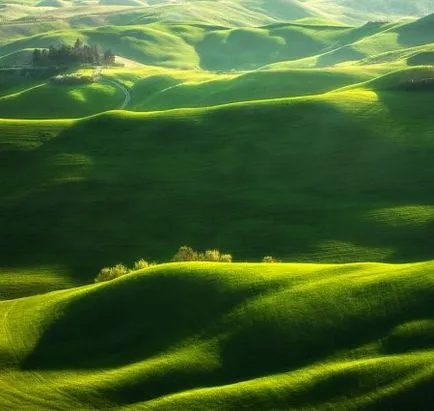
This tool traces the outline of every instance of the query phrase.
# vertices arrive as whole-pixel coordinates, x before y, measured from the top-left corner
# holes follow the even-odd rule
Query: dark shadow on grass
[[[399,307],[391,316],[390,302],[369,315],[339,315],[335,305],[343,295],[337,294],[334,298],[325,292],[323,304],[316,302],[317,312],[313,311],[311,317],[305,316],[305,320],[302,324],[296,315],[303,315],[303,300],[311,298],[308,290],[304,298],[302,292],[298,297],[301,303],[293,304],[285,302],[283,294],[280,304],[278,300],[273,303],[283,311],[274,318],[252,315],[252,322],[240,332],[234,334],[222,344],[223,372],[230,378],[243,380],[296,369],[321,361],[337,353],[351,350],[382,339],[397,326],[434,313],[433,292],[422,287],[402,302],[397,298]],[[358,291],[351,293],[351,299],[361,301],[370,290],[368,285]],[[380,284],[374,288],[380,287],[386,296],[394,292],[394,285]],[[406,339],[396,343],[404,352],[407,345]],[[283,314],[284,308],[288,306],[287,317]],[[418,346],[414,338],[413,347]],[[330,297],[334,302],[327,302]]]
[[[32,161],[7,165],[7,173],[16,177],[16,186],[25,189],[24,178],[31,175],[30,191],[10,202],[0,204],[0,266],[60,265],[68,268],[72,277],[84,282],[94,278],[101,267],[121,262],[128,264],[140,257],[167,262],[181,244],[188,244],[198,249],[217,248],[231,252],[238,261],[255,261],[268,254],[284,260],[335,262],[376,260],[399,261],[427,260],[433,257],[431,226],[398,229],[366,221],[365,214],[378,208],[412,203],[432,204],[433,150],[430,145],[431,113],[426,106],[410,110],[417,102],[406,99],[386,101],[387,93],[379,97],[391,111],[385,125],[377,129],[370,121],[369,107],[360,109],[360,117],[327,102],[315,101],[261,104],[223,108],[176,117],[172,114],[129,118],[109,114],[79,122],[32,153]],[[330,239],[367,247],[353,254],[318,252],[317,246]],[[57,164],[56,156],[63,153],[78,154],[91,160],[91,167]],[[393,251],[386,257],[367,251],[371,247],[384,247]],[[80,178],[58,180],[69,173]]]
[[[22,369],[86,369],[115,367],[141,361],[165,352],[186,338],[195,335],[219,319],[222,315],[255,292],[253,288],[232,290],[227,288],[216,278],[203,276],[195,278],[195,274],[180,270],[179,275],[163,274],[149,276],[145,274],[109,284],[68,303],[59,316],[44,333],[33,351],[22,364]]]

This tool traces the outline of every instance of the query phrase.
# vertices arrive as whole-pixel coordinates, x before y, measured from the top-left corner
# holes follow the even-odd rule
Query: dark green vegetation
[[[101,65],[114,65],[115,61],[115,57],[111,51],[107,50],[103,53],[96,44],[89,46],[85,44],[79,39],[77,39],[73,46],[63,44],[57,48],[51,45],[48,49],[43,49],[35,48],[32,54],[32,64],[35,66],[63,66],[61,65],[71,66],[80,64]]]
[[[433,173],[431,108],[434,101],[433,93],[410,93],[385,89],[374,90],[350,90],[321,97],[240,104],[214,109],[185,110],[156,114],[111,113],[74,122],[0,122],[2,141],[2,224],[3,228],[1,266],[63,266],[75,278],[90,279],[101,266],[142,257],[167,261],[181,243],[188,243],[197,248],[220,248],[230,250],[240,260],[258,260],[268,253],[284,260],[343,262],[358,261],[417,261],[431,258],[434,212],[430,187]]]
[[[397,410],[425,410],[433,403],[434,347],[433,263],[434,213],[434,126],[431,115],[434,104],[434,17],[431,1],[276,0],[180,1],[103,0],[95,2],[0,0],[0,409],[243,410]],[[55,84],[50,78],[59,73],[40,65],[29,67],[34,49],[66,50],[77,39],[95,50],[96,45],[113,50],[121,67],[97,67],[97,58],[88,67],[68,68],[62,80],[92,79],[88,84]],[[233,252],[234,264],[217,252],[216,248]],[[175,255],[182,263],[166,264]],[[194,247],[177,249],[183,243]]]

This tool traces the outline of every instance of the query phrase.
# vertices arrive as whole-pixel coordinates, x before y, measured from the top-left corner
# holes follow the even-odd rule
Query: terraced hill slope
[[[247,409],[337,409],[422,409],[433,401],[433,313],[434,263],[400,265],[366,264],[337,265],[192,263],[164,265],[127,276],[118,281],[10,301],[0,302],[0,404],[7,409],[99,409],[103,408],[161,410],[199,409],[222,410]]]

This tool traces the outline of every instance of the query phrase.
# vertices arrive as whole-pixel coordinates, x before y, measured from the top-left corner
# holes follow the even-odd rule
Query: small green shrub
[[[271,256],[265,256],[264,258],[263,256],[262,262],[265,263],[278,263],[279,261],[273,257]]]
[[[188,246],[181,246],[178,251],[172,259],[172,261],[176,262],[183,261],[198,261],[221,262],[232,262],[232,255],[228,254],[222,254],[219,250],[215,249],[207,250],[204,252],[199,252],[195,250]]]
[[[176,262],[185,261],[198,261],[199,254],[189,246],[181,246],[175,255],[173,256],[172,261]]]
[[[121,264],[118,264],[112,267],[105,267],[101,269],[99,273],[95,279],[95,282],[99,282],[110,281],[129,273],[130,271],[127,267]]]
[[[214,262],[220,261],[220,254],[219,250],[215,249],[211,249],[213,250],[206,250],[204,254],[202,259],[205,261],[209,261]]]
[[[149,267],[150,264],[145,260],[144,259],[140,259],[136,261],[135,260],[133,267],[133,271],[135,271],[143,269]]]
[[[232,263],[232,255],[230,254],[222,254],[220,257],[220,262]]]

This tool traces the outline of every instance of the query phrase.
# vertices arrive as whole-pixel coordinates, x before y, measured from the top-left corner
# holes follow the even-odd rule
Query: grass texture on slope
[[[77,118],[99,113],[100,112],[119,108],[124,100],[124,94],[114,85],[101,82],[88,85],[72,86],[43,83],[18,92],[0,97],[0,112],[2,117],[9,118],[41,119],[52,118]]]
[[[375,410],[422,409],[433,402],[434,330],[434,264],[430,262],[402,265],[372,264],[351,264],[347,265],[186,263],[163,265],[132,274],[116,281],[0,303],[0,407],[4,409],[103,409],[109,407],[152,410],[317,409]]]
[[[132,97],[127,109],[137,111],[151,111],[190,107],[205,107],[234,102],[319,94],[349,85],[372,79],[379,75],[378,71],[355,67],[343,68],[336,69],[271,71],[248,72],[239,74],[212,75],[199,71],[185,72],[181,71],[150,69],[106,69],[103,74],[109,78],[121,83],[129,89]]]
[[[28,48],[37,47],[46,47],[62,43],[72,44],[78,36],[90,44],[97,44],[104,48],[109,48],[116,54],[146,64],[186,69],[199,68],[214,71],[223,71],[252,69],[283,60],[291,60],[315,55],[321,52],[351,31],[353,27],[343,26],[336,26],[293,24],[278,24],[260,27],[229,28],[194,24],[170,24],[155,23],[146,25],[114,26],[107,26],[94,29],[75,29],[52,31],[14,40],[0,47],[0,57]]]
[[[256,261],[269,254],[284,260],[332,262],[372,261],[400,262],[425,260],[433,257],[431,239],[434,233],[434,197],[431,188],[434,173],[432,107],[434,96],[431,92],[407,92],[376,88],[349,90],[317,96],[234,104],[210,109],[189,109],[150,113],[115,112],[73,122],[42,122],[0,121],[0,152],[3,171],[0,175],[0,223],[2,227],[0,267],[57,267],[72,278],[87,281],[103,266],[121,262],[128,263],[140,257],[167,262],[181,244],[187,244],[200,249],[218,248],[230,252],[240,261]]]
[[[273,64],[286,64],[288,68],[303,68],[326,67],[346,62],[363,60],[381,54],[434,43],[434,32],[432,28],[433,15],[418,20],[404,23],[369,22],[360,27],[337,25],[332,22],[328,24],[302,23],[276,23],[255,27],[234,28],[215,25],[157,22],[142,25],[112,26],[105,26],[94,28],[70,28],[62,30],[53,30],[17,38],[13,36],[20,33],[9,28],[12,38],[0,46],[0,57],[11,56],[23,50],[35,47],[47,47],[65,42],[71,44],[79,37],[91,44],[97,44],[104,48],[110,48],[115,54],[144,64],[186,69],[202,69],[214,71],[250,70],[270,65],[274,68]]]

